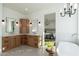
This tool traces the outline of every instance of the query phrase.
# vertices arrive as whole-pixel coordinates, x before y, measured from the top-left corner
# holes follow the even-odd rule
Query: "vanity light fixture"
[[[32,24],[31,22],[30,24]]]
[[[1,21],[4,22],[4,20]]]
[[[30,28],[32,26],[32,22],[30,22]]]
[[[39,20],[38,24],[41,25],[40,21]]]
[[[15,23],[18,24],[18,22]]]
[[[3,25],[5,21],[3,19],[2,21]]]
[[[3,47],[2,49],[4,52],[5,48],[5,47]]]
[[[40,25],[40,22],[39,23]]]
[[[75,3],[68,3],[64,5],[64,10],[63,8],[64,12],[61,11],[60,14],[63,18],[66,14],[68,14],[70,18],[72,14],[73,15],[76,13],[77,9],[77,4]]]
[[[16,25],[17,27],[19,24],[17,20]]]

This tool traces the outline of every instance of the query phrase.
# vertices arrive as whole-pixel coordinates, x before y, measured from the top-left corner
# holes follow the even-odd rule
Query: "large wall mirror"
[[[6,26],[6,32],[9,33],[14,33],[15,27],[14,28],[15,24],[15,19],[14,18],[6,17],[6,23],[5,28]]]
[[[32,32],[33,34],[37,34],[38,28],[37,29],[38,25],[38,20],[32,20]]]

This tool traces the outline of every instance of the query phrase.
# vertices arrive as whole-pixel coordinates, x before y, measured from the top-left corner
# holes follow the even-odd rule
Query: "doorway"
[[[47,48],[55,48],[55,44],[56,45],[55,43],[56,37],[55,35],[56,31],[56,26],[55,28],[56,24],[55,26],[56,22],[56,13],[49,13],[51,14],[46,14],[44,17],[44,47]]]

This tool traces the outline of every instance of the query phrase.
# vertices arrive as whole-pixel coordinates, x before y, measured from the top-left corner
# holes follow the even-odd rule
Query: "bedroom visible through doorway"
[[[44,26],[45,24],[44,32],[45,30],[44,34],[45,32],[44,37],[44,47],[46,48],[50,48],[48,49],[52,48],[55,49],[55,37],[56,29],[55,25],[56,21],[55,23],[56,18],[55,20],[56,13],[52,13],[50,14],[46,14],[44,17],[44,22],[45,20]]]

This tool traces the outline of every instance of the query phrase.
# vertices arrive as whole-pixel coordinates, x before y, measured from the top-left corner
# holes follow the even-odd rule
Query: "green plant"
[[[55,43],[51,41],[47,41],[46,43],[45,41],[45,46],[47,46],[47,48],[53,48],[54,44]]]

